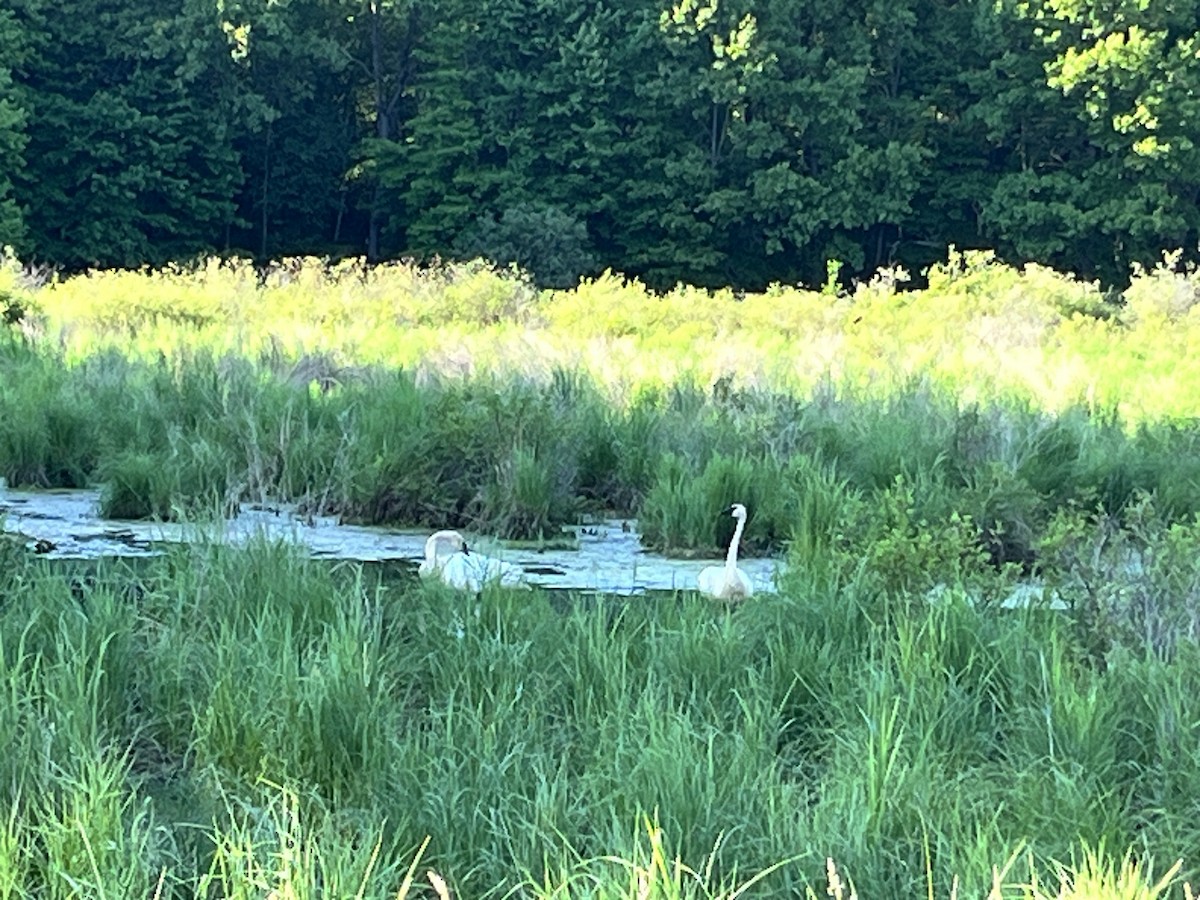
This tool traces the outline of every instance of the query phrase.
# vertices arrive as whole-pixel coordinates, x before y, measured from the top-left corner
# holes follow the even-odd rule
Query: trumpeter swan
[[[519,567],[501,560],[470,552],[464,539],[458,531],[443,530],[433,533],[427,540],[425,546],[425,556],[417,571],[423,577],[438,577],[446,584],[456,589],[477,592],[486,584],[495,583],[505,587],[527,586],[524,580],[524,573]]]
[[[698,582],[700,592],[716,599],[729,600],[743,599],[753,595],[753,583],[745,572],[737,567],[738,546],[744,530],[747,518],[747,511],[744,505],[736,502],[728,510],[737,522],[729,548],[724,566],[708,566],[699,573]]]
[[[466,542],[459,532],[451,530],[442,530],[432,533],[425,543],[424,558],[419,567],[418,572],[421,577],[430,577],[439,574],[446,560],[454,554],[466,552],[467,548]]]

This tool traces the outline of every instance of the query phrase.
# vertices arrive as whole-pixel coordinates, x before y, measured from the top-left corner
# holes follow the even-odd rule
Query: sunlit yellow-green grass
[[[211,260],[203,265],[152,271],[87,273],[23,291],[33,309],[42,311],[41,333],[76,362],[108,346],[144,358],[198,349],[290,360],[319,356],[338,366],[400,366],[459,374],[500,371],[544,375],[555,367],[580,368],[598,381],[621,389],[688,379],[704,385],[728,377],[735,384],[808,395],[820,384],[880,396],[918,376],[971,401],[1015,396],[1055,412],[1075,403],[1118,413],[1128,422],[1191,416],[1200,411],[1200,393],[1192,388],[1200,374],[1199,277],[1168,258],[1154,271],[1136,273],[1121,305],[1106,299],[1097,286],[1034,265],[1018,270],[975,251],[957,255],[930,270],[928,288],[906,291],[904,272],[888,272],[848,292],[783,286],[743,297],[682,286],[662,296],[635,282],[610,273],[570,291],[538,293],[515,276],[476,263],[423,270],[405,262],[371,267],[355,261],[328,266],[315,259],[284,261],[260,275],[248,263]],[[19,268],[11,260],[3,277],[16,292]]]

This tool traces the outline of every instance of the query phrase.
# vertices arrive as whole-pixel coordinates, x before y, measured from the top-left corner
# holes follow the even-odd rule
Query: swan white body
[[[454,589],[479,592],[485,584],[498,584],[504,587],[529,586],[525,583],[523,571],[519,567],[501,560],[470,552],[462,535],[458,531],[444,530],[433,533],[426,541],[424,558],[418,570],[421,577],[436,577]]]
[[[753,584],[747,573],[737,567],[738,548],[745,526],[748,512],[743,504],[735,504],[729,509],[730,513],[737,521],[724,566],[709,566],[700,571],[698,578],[698,585],[700,592],[715,599],[728,600],[738,600],[747,598],[753,595]]]

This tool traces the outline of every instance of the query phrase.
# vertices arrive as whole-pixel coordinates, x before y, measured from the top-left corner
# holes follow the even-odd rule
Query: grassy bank
[[[955,514],[975,522],[981,543],[999,561],[1026,562],[1053,515],[1066,508],[1118,514],[1138,492],[1155,493],[1162,511],[1183,518],[1200,508],[1200,429],[1165,423],[1146,424],[1131,433],[1118,420],[1075,408],[1053,416],[1027,405],[965,406],[925,384],[900,385],[886,398],[823,394],[808,399],[755,391],[718,392],[685,383],[615,401],[578,373],[559,371],[544,382],[525,377],[421,378],[404,371],[373,370],[328,392],[279,376],[247,359],[197,354],[151,363],[109,353],[67,367],[55,355],[10,338],[0,346],[0,474],[11,486],[72,487],[101,483],[103,513],[118,518],[199,516],[232,508],[238,502],[296,501],[307,510],[369,523],[464,527],[512,538],[550,537],[585,513],[637,515],[648,542],[667,551],[712,550],[728,540],[730,524],[717,515],[733,496],[751,507],[747,544],[755,552],[777,551],[807,524],[797,511],[825,519],[856,499],[875,509],[888,492],[911,490],[913,520],[948,522]]]
[[[359,522],[466,527],[511,538],[550,537],[588,512],[638,515],[647,541],[668,552],[711,552],[729,538],[729,525],[716,514],[734,496],[752,509],[747,541],[752,552],[776,552],[801,532],[827,527],[849,501],[877,508],[886,492],[911,491],[913,522],[966,520],[993,561],[1029,565],[1052,520],[1065,510],[1117,515],[1140,493],[1154,493],[1159,511],[1176,519],[1200,511],[1200,478],[1193,342],[1198,278],[1166,267],[1139,277],[1119,307],[1088,286],[1040,269],[1016,272],[978,254],[952,258],[920,293],[883,278],[848,295],[781,288],[743,299],[682,289],[660,298],[610,276],[570,292],[536,294],[518,279],[472,265],[427,272],[403,266],[326,269],[312,262],[283,263],[264,275],[238,263],[153,273],[98,273],[31,288],[12,264],[4,271],[13,322],[0,341],[0,476],[15,486],[104,485],[103,511],[114,517],[176,517],[221,513],[240,501],[289,502]]]
[[[424,870],[439,872],[456,896],[726,897],[764,871],[743,896],[825,895],[828,857],[859,896],[1134,897],[1184,856],[1176,881],[1196,879],[1200,761],[1190,724],[1200,719],[1200,659],[1193,643],[1177,647],[1171,663],[1116,643],[1100,668],[1070,615],[974,609],[952,592],[936,605],[878,593],[852,571],[832,569],[732,612],[690,596],[664,596],[627,604],[496,593],[468,600],[413,581],[380,581],[356,567],[329,567],[259,543],[243,551],[199,545],[131,571],[110,563],[82,581],[34,560],[5,568],[0,614],[0,739],[5,747],[0,782],[7,818],[0,826],[0,897],[395,897],[419,849],[416,895],[429,896]],[[1116,883],[1125,847],[1135,868]],[[1059,892],[1059,869],[1079,884]]]

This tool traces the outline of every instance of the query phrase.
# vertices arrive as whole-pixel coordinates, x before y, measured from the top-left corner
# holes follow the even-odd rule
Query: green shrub
[[[35,292],[28,285],[30,280],[22,270],[22,266],[8,247],[0,246],[0,326],[19,326],[40,311],[35,296]],[[0,334],[0,339],[6,339],[8,335]],[[8,327],[0,330],[8,332]]]
[[[438,290],[428,302],[415,311],[415,320],[423,324],[461,323],[479,326],[485,326],[508,322],[521,322],[529,320],[536,314],[538,306],[538,292],[521,273],[496,268],[484,261],[476,260],[450,266],[437,277]]]
[[[571,288],[578,284],[581,276],[594,274],[597,260],[590,251],[586,225],[558,207],[537,203],[519,203],[504,210],[498,218],[482,216],[463,232],[455,244],[455,252],[462,258],[483,257],[502,267],[513,265],[530,274],[540,287],[563,289]]]
[[[972,585],[994,580],[977,526],[969,517],[955,510],[935,517],[921,514],[920,492],[912,480],[900,474],[890,487],[871,495],[850,500],[843,508],[846,519],[839,524],[838,537],[832,556],[840,570],[847,573],[857,573],[876,589],[896,593],[920,593],[939,584]]]
[[[1163,259],[1149,271],[1135,264],[1130,284],[1124,292],[1124,307],[1121,312],[1121,320],[1136,325],[1174,324],[1186,321],[1193,309],[1200,305],[1200,271],[1194,263],[1182,263],[1182,251],[1176,250],[1163,253]]]
[[[1038,543],[1045,560],[1047,581],[1068,606],[1087,647],[1103,658],[1117,645],[1138,654],[1148,651],[1165,658],[1173,657],[1180,642],[1194,642],[1200,634],[1200,558],[1195,551],[1200,539],[1200,518],[1175,521],[1159,507],[1154,495],[1140,491],[1124,509],[1120,520],[1101,509],[1093,513],[1067,507],[1057,513]]]
[[[1043,497],[1019,474],[1013,472],[1000,462],[995,462],[971,474],[961,496],[952,501],[959,512],[978,527],[979,541],[993,566],[1000,567],[1014,563],[1028,574],[1033,568],[1036,560],[1035,543],[1045,523],[1046,511]]]

